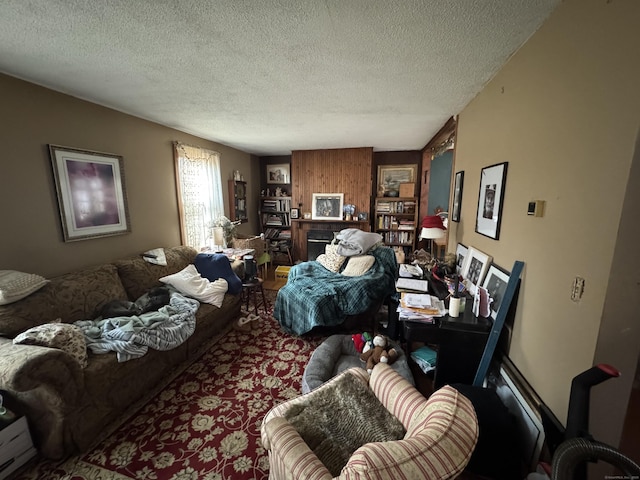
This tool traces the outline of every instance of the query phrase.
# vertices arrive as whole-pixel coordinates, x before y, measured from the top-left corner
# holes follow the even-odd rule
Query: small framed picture
[[[266,165],[267,173],[267,184],[289,184],[291,180],[290,179],[290,164],[275,164],[271,165]]]
[[[491,304],[490,304],[491,318],[496,319],[498,311],[505,293],[510,276],[509,272],[502,269],[495,264],[491,264],[482,285],[483,288],[487,289],[488,293],[492,300]]]
[[[505,190],[508,162],[502,163],[483,168],[481,174],[476,223],[475,231],[490,238],[498,240],[499,238]]]
[[[292,208],[290,211],[291,220],[292,219],[298,219],[299,217],[299,209],[297,208]]]
[[[461,273],[468,250],[466,246],[458,242],[456,250],[456,272],[461,275]]]
[[[342,220],[342,216],[344,199],[344,193],[312,193],[312,219],[317,220]]]
[[[366,212],[359,212],[358,215],[358,220],[361,221],[368,221],[368,213]]]
[[[464,175],[464,171],[460,171],[455,174],[454,193],[451,219],[455,222],[460,222],[460,217],[461,203],[463,188]]]
[[[481,284],[492,260],[492,257],[480,251],[474,247],[469,247],[461,273],[468,291],[473,295],[476,291],[476,287]]]

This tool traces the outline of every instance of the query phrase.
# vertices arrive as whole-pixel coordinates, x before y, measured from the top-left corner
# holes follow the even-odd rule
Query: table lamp
[[[422,228],[420,236],[421,239],[426,239],[430,241],[430,249],[433,256],[433,239],[441,238],[445,236],[445,231],[446,229],[443,223],[441,216],[437,215],[431,216],[425,216],[422,221]]]

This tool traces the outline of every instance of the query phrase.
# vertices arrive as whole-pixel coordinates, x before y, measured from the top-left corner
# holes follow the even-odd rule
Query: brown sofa
[[[99,311],[107,303],[114,300],[134,301],[153,287],[161,285],[159,278],[179,271],[194,261],[197,252],[189,247],[165,248],[167,267],[149,264],[139,256],[93,267],[56,277],[35,293],[17,302],[0,307],[0,387],[15,399],[26,414],[36,446],[43,456],[57,459],[76,451],[85,451],[125,419],[124,413],[135,403],[143,401],[161,388],[228,330],[240,313],[241,296],[226,294],[221,308],[202,303],[197,311],[195,332],[179,347],[166,351],[150,350],[140,358],[119,363],[114,352],[97,355],[89,353],[88,365],[84,370],[72,356],[58,349],[32,345],[14,345],[11,338],[32,327],[60,319],[66,323],[96,318]]]

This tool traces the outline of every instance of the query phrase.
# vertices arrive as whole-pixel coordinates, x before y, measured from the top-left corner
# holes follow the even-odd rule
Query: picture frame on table
[[[456,272],[460,275],[468,252],[468,248],[464,245],[458,242],[456,250]]]
[[[455,222],[460,222],[461,201],[462,197],[464,177],[464,171],[460,171],[455,174],[454,189],[452,210],[451,215],[451,220]]]
[[[504,162],[483,168],[481,172],[477,214],[475,231],[490,238],[499,240],[506,181],[508,162]]]
[[[474,247],[468,247],[468,251],[465,260],[464,265],[461,272],[466,288],[472,295],[476,293],[477,286],[481,286],[486,273],[492,261],[492,257],[482,252]]]
[[[417,174],[417,164],[408,164],[404,165],[378,165],[377,197],[399,197],[400,184],[405,183],[415,183]]]
[[[57,197],[64,241],[69,242],[123,234],[131,232],[124,176],[124,161],[122,156],[113,154],[61,146],[49,144],[49,148]]]
[[[490,304],[491,317],[495,320],[507,287],[510,277],[510,273],[503,269],[492,263],[489,268],[483,282],[482,287],[487,289],[489,295],[493,301]]]
[[[273,164],[266,166],[266,170],[267,176],[266,180],[267,184],[290,184],[290,164]]]
[[[342,220],[344,200],[344,193],[312,193],[312,219],[317,220]]]

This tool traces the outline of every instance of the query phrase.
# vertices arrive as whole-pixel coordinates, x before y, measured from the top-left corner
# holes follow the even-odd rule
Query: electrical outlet
[[[571,293],[571,301],[578,302],[581,298],[584,291],[585,279],[581,277],[577,276],[573,282]]]

